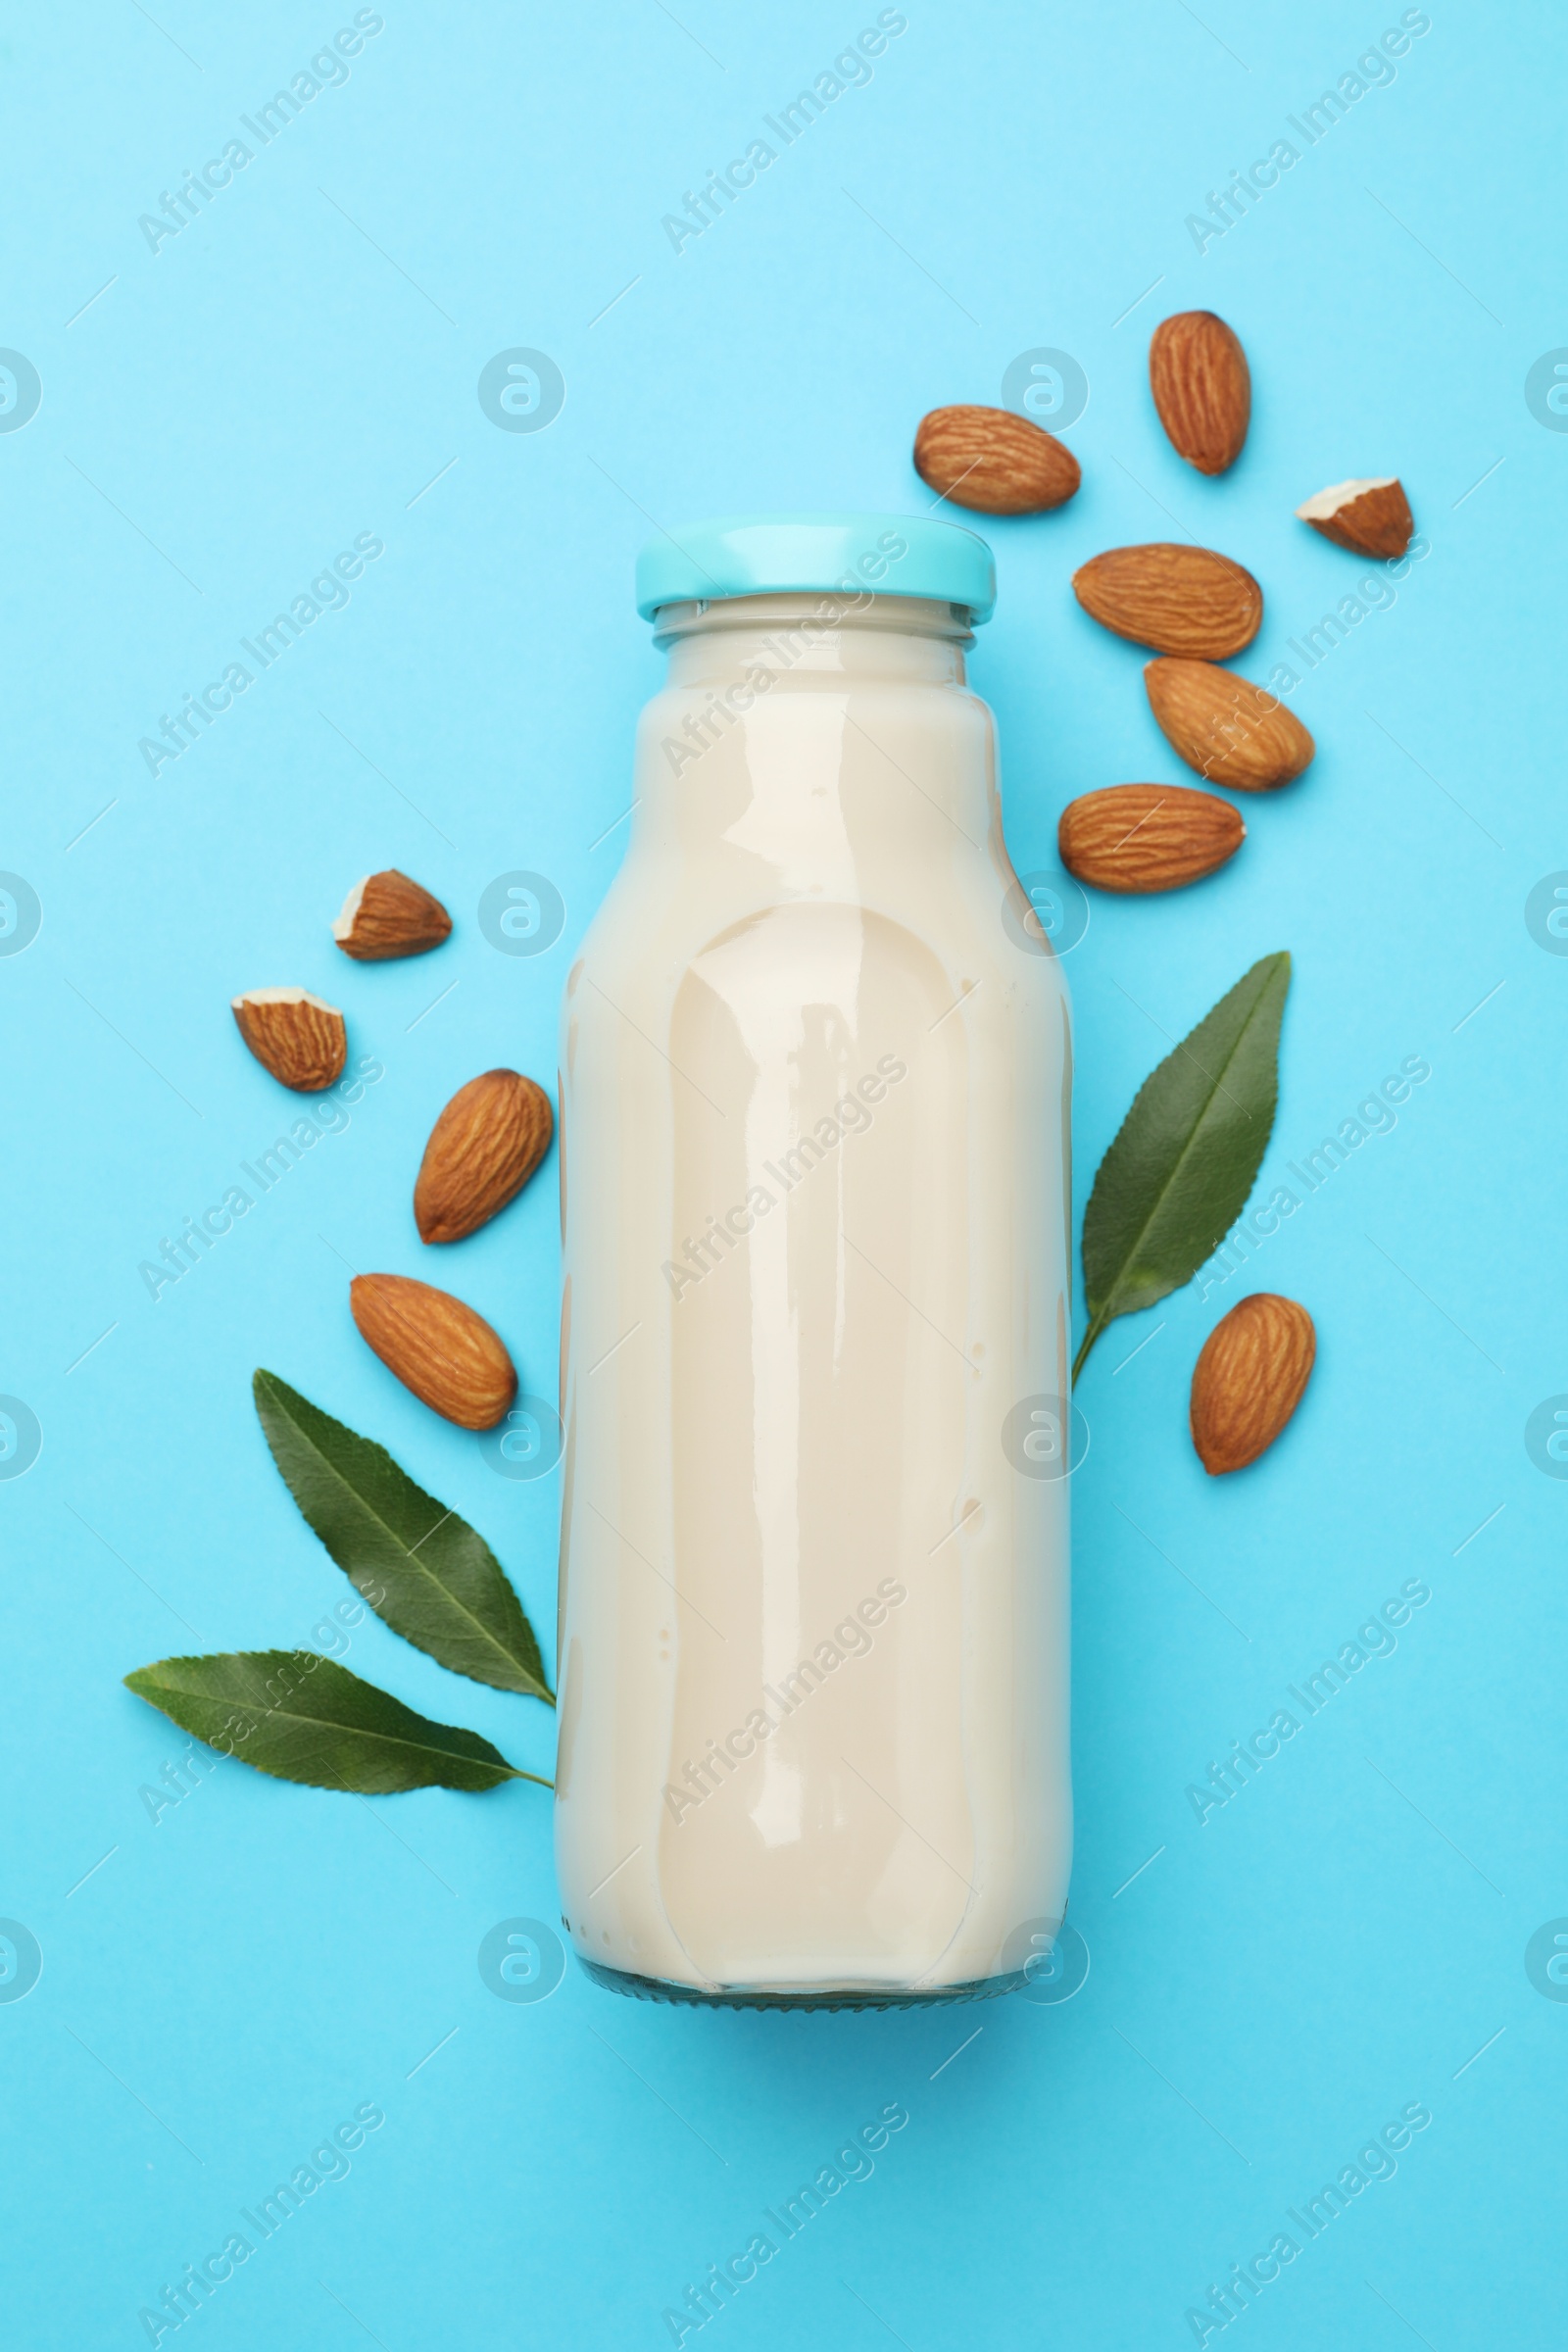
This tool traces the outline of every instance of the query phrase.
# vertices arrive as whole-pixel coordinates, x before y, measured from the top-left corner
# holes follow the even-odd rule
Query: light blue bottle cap
[[[637,610],[648,620],[664,605],[788,592],[847,592],[937,600],[964,608],[975,624],[990,618],[996,602],[995,564],[988,544],[965,528],[924,516],[861,514],[745,516],[704,520],[662,535],[643,548],[636,566]]]

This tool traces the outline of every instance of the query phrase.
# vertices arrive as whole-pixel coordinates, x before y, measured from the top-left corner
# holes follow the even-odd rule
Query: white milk
[[[1059,1472],[1069,1355],[1069,1028],[1065,990],[1004,848],[992,714],[965,685],[968,614],[941,602],[880,596],[829,626],[844,601],[795,593],[663,609],[669,678],[641,720],[631,846],[566,983],[562,1056],[564,1462],[557,1848],[565,1918],[579,1955],[623,1989],[690,1997],[787,1996],[874,2001],[1004,1988],[1061,1923],[1070,1862],[1067,1481]]]

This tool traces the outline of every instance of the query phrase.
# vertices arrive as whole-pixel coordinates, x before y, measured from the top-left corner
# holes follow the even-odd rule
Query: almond
[[[1405,554],[1413,531],[1413,519],[1403,488],[1397,477],[1351,479],[1317,493],[1295,511],[1298,516],[1340,547],[1380,559],[1396,559]]]
[[[1168,543],[1153,543],[1109,550],[1094,558],[1073,575],[1072,590],[1085,611],[1115,634],[1164,654],[1219,661],[1240,651],[1257,635],[1263,612],[1262,592],[1252,575],[1233,561],[1205,549]]]
[[[467,1083],[448,1102],[429,1136],[415,1188],[415,1216],[421,1239],[428,1244],[455,1242],[472,1233],[510,1202],[543,1159],[553,1139],[554,1121],[549,1098],[533,1081],[510,1069],[496,1068]]]
[[[1150,346],[1151,384],[1154,403],[1166,434],[1178,454],[1204,475],[1218,475],[1234,463],[1246,441],[1250,412],[1250,377],[1245,353],[1234,331],[1213,313],[1198,311],[1173,315],[1156,327]]]
[[[1146,688],[1155,720],[1181,758],[1205,778],[1241,791],[1271,790],[1295,778],[1310,763],[1316,750],[1312,736],[1275,695],[1227,670],[1199,661],[1163,657],[1145,666]]]
[[[237,1024],[250,1051],[280,1082],[297,1091],[319,1092],[333,1084],[343,1071],[346,1058],[346,1031],[343,1013],[302,988],[276,987],[249,991],[231,1001]]]
[[[432,1409],[466,1429],[485,1430],[502,1421],[515,1395],[518,1380],[509,1354],[498,1335],[473,1309],[447,1293],[416,1280],[386,1274],[356,1276],[351,1285],[351,1308],[357,1326],[370,1348],[399,1380]]]
[[[388,959],[429,952],[451,935],[451,916],[436,898],[396,869],[386,869],[364,878],[349,894],[332,927],[334,940],[347,955],[359,960]]]
[[[1240,811],[1218,797],[1176,785],[1129,784],[1101,790],[1075,799],[1061,813],[1057,838],[1062,864],[1083,883],[1120,894],[1151,894],[1180,887],[1209,874],[1233,857],[1246,835]]]
[[[959,405],[934,410],[921,420],[914,443],[913,463],[922,479],[939,494],[966,508],[996,514],[1031,514],[1054,509],[1073,496],[1081,482],[1081,467],[1071,451],[1045,429],[1011,412],[988,407]]]
[[[1298,1404],[1315,1362],[1315,1334],[1312,1319],[1302,1306],[1277,1294],[1256,1294],[1241,1300],[1209,1334],[1194,1370],[1189,1413],[1194,1446],[1211,1476],[1236,1471],[1254,1461],[1278,1438]]]

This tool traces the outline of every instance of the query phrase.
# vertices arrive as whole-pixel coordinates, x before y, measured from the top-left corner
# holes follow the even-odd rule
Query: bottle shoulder
[[[1010,894],[994,874],[974,890],[843,897],[820,893],[756,896],[743,905],[720,891],[654,895],[639,891],[637,873],[624,867],[585,935],[567,980],[567,1004],[607,1019],[660,1018],[692,974],[747,1003],[804,1005],[851,1014],[867,986],[893,973],[915,977],[929,994],[932,1021],[962,1007],[966,1024],[1040,1018],[1056,1026],[1071,1015],[1062,962],[1021,916],[1016,884]]]

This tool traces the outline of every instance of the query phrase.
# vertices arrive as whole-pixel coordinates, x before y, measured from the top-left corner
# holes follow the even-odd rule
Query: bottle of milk
[[[561,1563],[557,1850],[565,1924],[590,1976],[644,1998],[752,2006],[853,2007],[950,2001],[1021,1985],[1048,1958],[1065,1907],[1071,1838],[1068,1736],[1069,1012],[1057,959],[1007,858],[991,712],[966,684],[965,654],[994,605],[994,564],[979,537],[931,518],[861,514],[710,521],[655,541],[638,564],[638,603],[669,666],[640,724],[629,850],[566,982],[562,1044],[564,1494]]]

